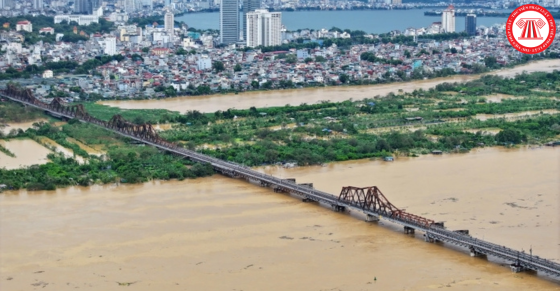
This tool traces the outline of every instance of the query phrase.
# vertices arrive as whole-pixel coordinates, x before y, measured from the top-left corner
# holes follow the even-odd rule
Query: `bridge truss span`
[[[151,124],[144,124],[138,125],[127,121],[119,115],[115,115],[108,121],[100,120],[88,114],[82,104],[68,106],[63,100],[56,98],[49,103],[45,103],[35,98],[30,90],[9,84],[4,90],[0,90],[0,96],[42,110],[56,116],[71,119],[76,119],[96,125],[126,137],[190,159],[197,162],[208,163],[219,173],[236,178],[241,178],[258,183],[262,186],[270,187],[279,192],[284,192],[299,196],[305,201],[312,201],[331,206],[335,211],[357,210],[375,219],[383,219],[404,226],[406,233],[412,233],[416,230],[423,231],[426,241],[451,243],[469,249],[472,255],[483,255],[492,256],[512,262],[511,267],[513,271],[520,271],[526,269],[538,271],[554,276],[560,277],[560,264],[512,249],[475,238],[465,233],[448,230],[442,224],[426,218],[406,212],[392,204],[381,191],[378,187],[344,187],[338,196],[305,186],[297,184],[293,181],[282,179],[256,171],[244,166],[212,157],[180,147],[161,138]]]

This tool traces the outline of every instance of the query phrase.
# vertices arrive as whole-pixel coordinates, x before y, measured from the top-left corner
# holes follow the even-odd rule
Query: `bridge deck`
[[[529,269],[560,277],[560,264],[512,249],[475,238],[469,235],[449,230],[433,224],[429,225],[420,224],[413,220],[409,220],[396,217],[391,213],[368,210],[356,203],[342,201],[336,196],[322,191],[299,185],[294,182],[261,173],[238,164],[218,159],[186,149],[180,148],[175,145],[149,135],[142,136],[133,130],[116,127],[110,122],[101,121],[79,111],[68,110],[49,104],[42,103],[36,99],[9,93],[6,89],[0,96],[37,108],[68,119],[76,118],[82,121],[92,123],[129,138],[188,158],[194,161],[212,164],[215,170],[225,175],[243,178],[250,181],[259,182],[263,185],[270,186],[306,199],[329,205],[336,209],[353,209],[362,212],[366,215],[384,219],[400,225],[424,232],[427,241],[439,241],[449,243],[468,248],[473,253],[496,257],[512,262],[518,270]]]

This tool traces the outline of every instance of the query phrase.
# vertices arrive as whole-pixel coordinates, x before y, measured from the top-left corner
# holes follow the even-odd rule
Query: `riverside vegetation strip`
[[[293,162],[299,165],[311,165],[334,161],[401,155],[415,156],[437,150],[448,152],[464,152],[475,147],[522,144],[539,144],[560,139],[560,71],[549,73],[522,74],[512,78],[488,76],[466,83],[444,83],[428,90],[417,90],[411,93],[395,94],[356,101],[331,102],[326,101],[315,104],[241,110],[218,111],[208,115],[193,110],[184,114],[163,110],[125,110],[89,103],[84,104],[92,115],[105,120],[117,112],[134,121],[164,124],[172,123],[171,128],[159,133],[165,139],[218,158],[252,166],[282,162]],[[190,162],[148,147],[129,144],[128,140],[95,126],[72,120],[61,127],[46,123],[41,123],[26,131],[13,132],[7,137],[16,138],[45,136],[70,149],[76,154],[87,158],[87,163],[80,165],[74,159],[55,154],[49,156],[51,162],[44,165],[15,170],[0,170],[0,182],[13,188],[44,189],[79,184],[123,182],[132,183],[156,179],[182,179],[212,174],[212,168],[206,165],[196,164],[189,169]],[[90,156],[77,145],[68,141],[69,136],[87,145],[101,145],[108,151],[105,157]]]

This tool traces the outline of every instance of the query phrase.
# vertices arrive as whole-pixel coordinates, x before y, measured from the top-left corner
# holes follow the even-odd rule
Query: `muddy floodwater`
[[[498,261],[469,257],[466,250],[424,242],[418,232],[415,237],[404,235],[399,227],[384,222],[368,223],[347,214],[342,214],[238,180],[216,175],[211,177],[192,180],[148,183],[140,185],[77,187],[48,192],[4,192],[0,198],[0,289],[5,290],[184,290],[433,290],[442,288],[452,290],[559,290],[560,282],[528,273],[513,274]],[[426,156],[414,159],[400,158],[391,163],[366,160],[332,164],[322,167],[260,169],[286,178],[297,177],[299,182],[313,182],[316,188],[333,193],[348,185],[360,186],[377,185],[393,203],[413,213],[443,221],[451,228],[468,229],[478,237],[528,251],[531,246],[534,254],[559,261],[559,229],[560,149],[543,148],[514,150],[487,149],[460,155]]]
[[[411,82],[364,86],[346,86],[315,88],[268,91],[247,92],[236,95],[232,94],[220,95],[179,97],[159,100],[108,101],[103,101],[99,103],[126,109],[166,109],[183,113],[189,110],[197,110],[203,112],[214,112],[218,110],[226,110],[231,108],[244,109],[254,106],[258,108],[263,107],[291,105],[299,105],[303,103],[312,104],[323,100],[342,101],[350,99],[359,100],[376,96],[384,96],[390,92],[397,93],[401,89],[405,92],[411,92],[417,89],[428,89],[444,82],[463,82],[478,78],[482,75],[462,75],[456,76]],[[560,70],[560,60],[545,60],[534,62],[513,68],[488,73],[503,76],[511,77],[523,72],[547,71]]]
[[[51,153],[51,151],[33,140],[29,139],[13,139],[9,140],[0,140],[0,144],[15,155],[15,157],[9,156],[2,152],[0,152],[0,168],[15,169],[38,164],[44,164],[48,162],[47,155]],[[3,184],[1,180],[0,184]]]

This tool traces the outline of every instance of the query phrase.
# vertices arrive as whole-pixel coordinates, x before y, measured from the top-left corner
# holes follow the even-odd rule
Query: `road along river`
[[[558,290],[560,281],[538,277],[530,273],[512,273],[499,262],[488,263],[485,259],[469,257],[466,250],[424,242],[418,233],[416,238],[406,235],[395,225],[369,223],[241,181],[217,175],[194,180],[158,182],[135,185],[76,187],[49,192],[3,192],[0,200],[0,290],[50,289],[55,290],[121,290],[127,285],[136,290],[429,290],[451,287],[455,290]],[[394,204],[414,213],[445,222],[452,229],[469,229],[474,235],[496,243],[527,251],[532,248],[534,254],[559,261],[560,200],[558,196],[560,148],[548,148],[509,150],[493,148],[476,150],[472,153],[414,158],[399,158],[393,163],[367,160],[328,164],[324,167],[305,167],[290,169],[272,167],[259,170],[287,178],[297,177],[299,182],[313,182],[316,188],[336,194],[343,185],[364,186],[377,185]]]
[[[404,93],[419,89],[428,89],[445,82],[463,82],[479,78],[482,75],[460,75],[456,76],[409,82],[362,86],[341,86],[284,90],[245,92],[246,93],[200,96],[188,96],[155,100],[106,101],[100,101],[101,104],[127,109],[166,109],[183,113],[189,110],[197,110],[203,112],[214,112],[218,110],[226,110],[231,108],[244,109],[254,106],[258,108],[275,106],[296,105],[303,103],[313,104],[323,100],[342,101],[350,99],[359,100],[376,96],[384,96],[390,92],[397,93],[402,89]],[[538,61],[512,68],[488,73],[503,76],[512,77],[525,71],[527,72],[560,70],[560,59]]]

